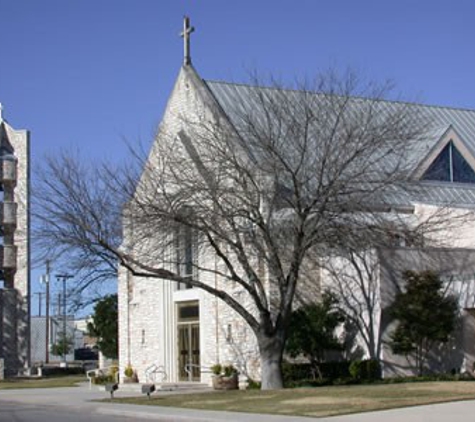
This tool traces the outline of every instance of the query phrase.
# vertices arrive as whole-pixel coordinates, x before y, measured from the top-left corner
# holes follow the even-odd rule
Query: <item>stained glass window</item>
[[[475,183],[475,172],[455,146],[451,140],[444,148],[439,155],[429,167],[423,176],[422,180],[438,181],[464,183]]]

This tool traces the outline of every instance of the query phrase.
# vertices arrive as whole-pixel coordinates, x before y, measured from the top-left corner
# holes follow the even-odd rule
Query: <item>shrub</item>
[[[328,379],[324,378],[320,379],[315,379],[311,378],[313,379],[302,379],[298,380],[288,381],[285,385],[286,388],[299,388],[316,387],[332,385],[332,381]]]
[[[423,374],[425,369],[425,364],[433,347],[448,342],[456,326],[459,312],[458,307],[458,300],[454,295],[448,294],[438,273],[431,271],[404,271],[403,276],[406,290],[397,294],[389,309],[389,314],[397,323],[389,344],[394,353],[406,356],[413,355],[419,376]]]
[[[72,351],[73,351],[73,346],[74,344],[72,339],[68,337],[60,338],[59,338],[57,342],[51,345],[51,353],[54,355],[63,357],[64,356],[68,354]]]
[[[247,388],[245,389],[250,390],[260,390],[261,388],[261,382],[253,380],[254,379],[248,378]]]
[[[302,364],[301,363],[297,364],[286,362],[284,362],[282,366],[284,382],[287,385],[293,382],[297,382],[303,380],[310,380],[318,378],[316,373],[315,375],[314,367],[310,364],[306,363]],[[320,373],[322,378],[330,380],[350,378],[349,366],[351,362],[347,361],[333,361],[329,362],[324,362],[319,364]]]
[[[337,378],[333,380],[333,385],[343,385],[341,386],[349,385],[353,385],[361,383],[359,381],[354,379],[355,378],[347,377],[345,378]]]
[[[284,383],[287,383],[300,380],[312,378],[312,372],[310,364],[296,364],[285,362],[282,364],[282,368]]]
[[[352,378],[357,380],[366,381],[373,381],[381,379],[381,368],[378,360],[372,359],[367,359],[365,360],[356,360],[351,363],[349,367],[349,372]]]
[[[345,378],[349,378],[350,374],[349,370],[350,362],[348,361],[332,361],[328,362],[324,362],[319,365],[321,373],[324,378],[334,379]]]
[[[110,383],[114,383],[116,382],[116,378],[115,375],[111,374],[106,374],[108,375],[100,375],[92,377],[92,383],[96,385],[104,385]]]
[[[134,375],[134,371],[131,365],[129,364],[128,364],[124,371],[124,375],[129,378],[130,378]]]
[[[374,359],[370,359],[362,362],[365,362],[366,370],[366,379],[371,380],[380,380],[382,376],[381,366],[378,360]]]
[[[117,373],[119,372],[119,368],[116,366],[110,367],[109,374],[112,378],[114,382],[117,380]]]
[[[349,369],[349,371],[352,378],[357,379],[362,379],[362,368],[361,370],[362,365],[362,361],[360,360],[355,360],[350,364]]]
[[[344,322],[345,318],[343,313],[340,308],[337,296],[325,290],[318,302],[308,303],[300,307],[292,312],[289,324],[289,333],[285,348],[286,353],[292,357],[303,356],[314,366],[315,372],[319,373],[319,364],[324,361],[326,351],[342,351],[344,347],[341,341],[335,334],[335,329]]]
[[[230,377],[234,375],[237,375],[238,373],[237,369],[232,365],[228,365],[223,367],[223,372],[225,377]]]
[[[212,373],[215,375],[221,375],[222,371],[222,365],[218,363],[214,365],[210,368]]]
[[[84,374],[84,369],[80,366],[69,366],[65,368],[57,367],[44,367],[42,368],[43,376],[47,377],[50,376],[63,376]]]
[[[404,383],[423,382],[446,381],[450,382],[451,381],[455,382],[458,381],[475,381],[475,379],[471,375],[467,373],[463,374],[458,374],[443,373],[439,374],[435,374],[420,376],[397,377],[384,379],[381,383],[388,384]]]

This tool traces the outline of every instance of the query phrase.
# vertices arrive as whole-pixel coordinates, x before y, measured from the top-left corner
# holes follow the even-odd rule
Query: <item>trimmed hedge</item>
[[[381,367],[379,361],[372,359],[367,359],[365,360],[356,360],[351,363],[349,367],[349,371],[352,378],[362,381],[374,381],[382,379]]]
[[[117,380],[115,375],[114,374],[111,374],[107,375],[101,375],[93,377],[92,378],[92,383],[96,385],[103,385],[111,383],[115,383]]]
[[[404,383],[423,382],[446,381],[475,381],[475,378],[470,374],[468,373],[460,374],[442,373],[440,374],[435,374],[420,376],[395,377],[382,379],[381,383],[388,384]]]
[[[440,381],[475,381],[475,378],[470,374],[454,374],[448,373],[419,376],[398,377],[381,379],[381,368],[380,363],[376,360],[367,359],[365,360],[326,362],[319,365],[322,375],[321,379],[317,377],[311,364],[296,364],[284,362],[282,366],[285,388],[314,387],[336,385],[350,385],[372,383],[383,384]],[[248,389],[259,389],[261,384],[250,379]]]
[[[295,364],[284,362],[282,367],[283,371],[284,385],[287,387],[317,386],[332,385],[346,385],[355,384],[363,382],[373,382],[381,379],[381,366],[377,360],[368,359],[366,360],[344,361],[323,362],[318,365],[321,375],[321,379],[315,367],[308,363],[300,364]]]
[[[305,381],[308,382],[328,385],[333,383],[333,380],[350,378],[350,373],[349,371],[350,361],[334,361],[332,362],[324,362],[319,364],[319,367],[322,378],[320,381],[314,367],[310,364],[306,363],[302,364],[296,364],[284,362],[282,367],[284,382],[285,385],[290,385],[296,382],[300,383]]]
[[[82,366],[69,366],[65,368],[57,367],[43,367],[42,370],[43,376],[60,376],[75,375],[84,374],[85,372]]]

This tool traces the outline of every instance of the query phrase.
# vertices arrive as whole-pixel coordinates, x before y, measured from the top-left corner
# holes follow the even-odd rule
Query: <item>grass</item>
[[[309,388],[303,388],[267,391],[252,390],[246,391],[225,391],[193,394],[162,396],[158,393],[149,400],[145,397],[133,398],[115,398],[114,402],[123,403],[214,410],[286,415],[293,415],[319,417],[379,410],[460,400],[475,399],[475,382],[464,382],[430,382],[401,384],[340,386]]]
[[[67,375],[65,376],[49,377],[38,379],[31,378],[29,379],[22,378],[1,380],[0,383],[0,390],[7,389],[39,388],[45,388],[68,387],[75,386],[78,382],[82,382],[86,381],[85,375]]]

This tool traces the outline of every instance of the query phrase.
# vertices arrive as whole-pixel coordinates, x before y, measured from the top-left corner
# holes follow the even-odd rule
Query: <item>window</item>
[[[175,236],[176,260],[176,273],[185,278],[192,278],[194,274],[195,246],[193,230],[189,227],[184,225],[179,225],[176,227]],[[179,283],[179,290],[192,288],[192,286],[187,283]]]
[[[388,246],[392,247],[421,248],[424,246],[424,239],[421,235],[417,233],[405,232],[394,230],[389,230],[387,234],[387,240]]]
[[[467,183],[475,183],[475,172],[455,146],[451,140],[444,148],[439,155],[429,167],[423,176],[421,180]]]
[[[182,322],[199,321],[199,306],[198,302],[183,302],[178,304],[178,322],[180,323]]]

